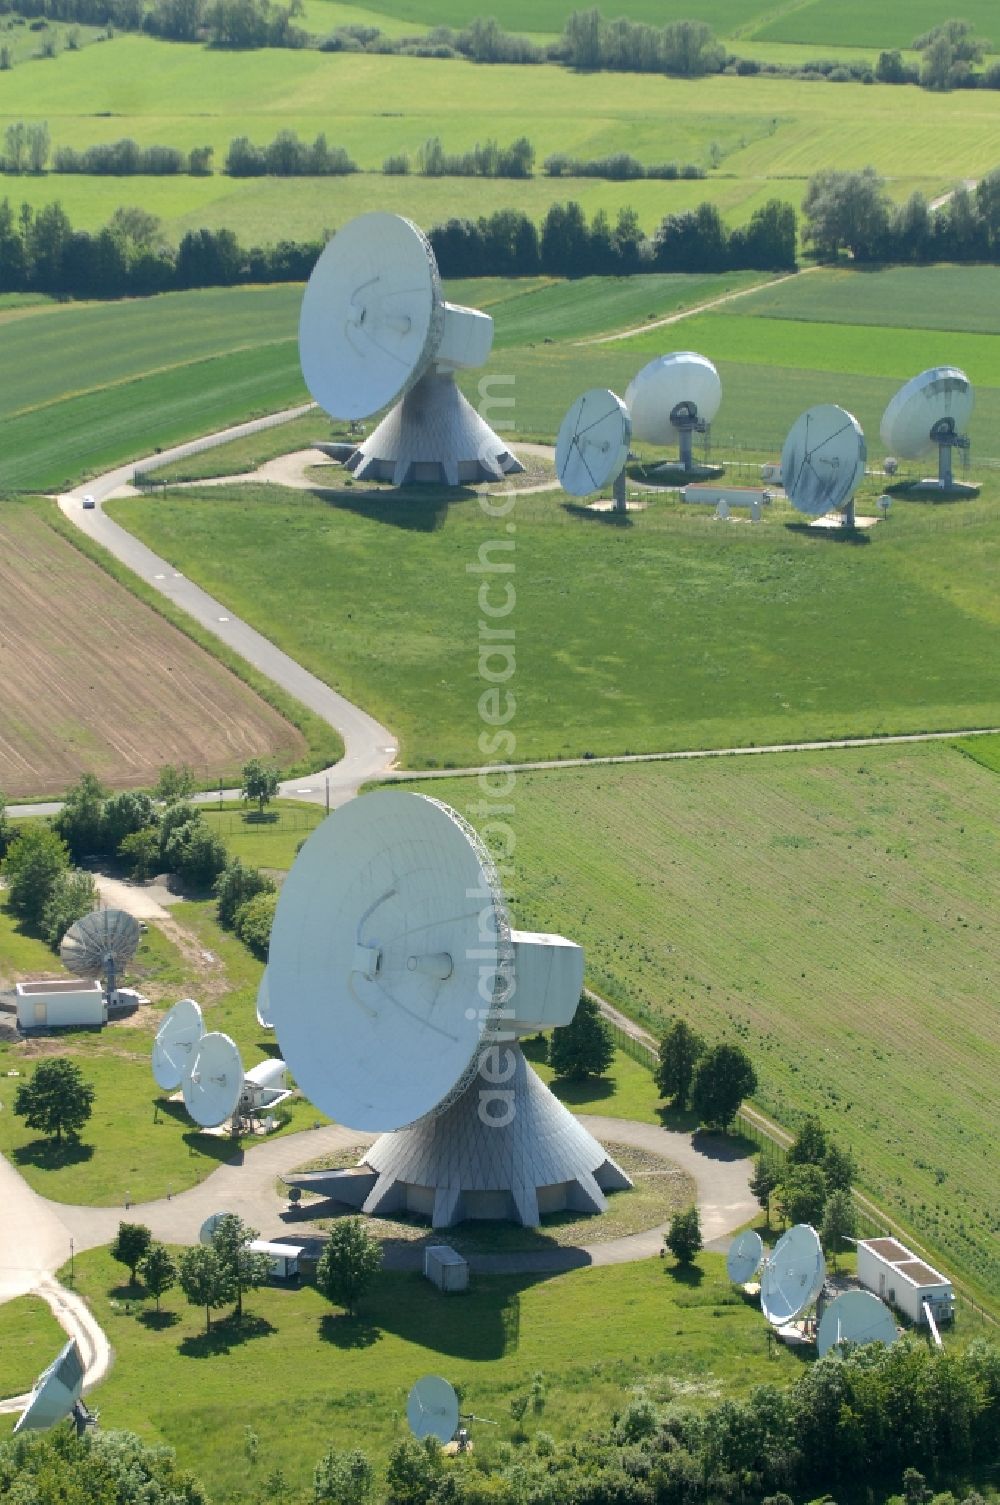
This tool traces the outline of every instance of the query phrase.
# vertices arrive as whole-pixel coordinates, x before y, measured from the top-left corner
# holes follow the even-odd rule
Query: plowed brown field
[[[7,798],[60,793],[88,770],[114,788],[150,785],[162,764],[186,762],[200,775],[233,779],[247,758],[264,755],[285,764],[302,756],[307,746],[302,734],[206,652],[81,555],[30,507],[0,502],[0,788]]]

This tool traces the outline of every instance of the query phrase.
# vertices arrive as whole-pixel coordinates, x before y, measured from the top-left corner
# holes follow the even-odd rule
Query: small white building
[[[101,983],[96,980],[64,979],[26,982],[16,984],[17,1021],[23,1031],[58,1028],[100,1027],[108,1021]]]
[[[951,1320],[954,1315],[954,1292],[952,1284],[945,1276],[925,1263],[894,1238],[884,1237],[859,1241],[857,1247],[857,1274],[859,1282],[885,1302],[901,1311],[917,1325],[928,1326],[925,1303],[936,1323]]]
[[[448,1245],[426,1246],[424,1253],[424,1275],[442,1291],[448,1293],[467,1290],[469,1283],[469,1266],[467,1260]]]
[[[271,1276],[279,1280],[289,1280],[299,1275],[299,1260],[305,1252],[305,1246],[300,1246],[261,1240],[253,1240],[248,1246],[249,1252],[265,1254],[271,1259]]]

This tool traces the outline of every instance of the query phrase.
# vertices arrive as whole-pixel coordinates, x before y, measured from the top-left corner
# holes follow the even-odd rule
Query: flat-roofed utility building
[[[99,980],[67,979],[20,982],[15,989],[18,1027],[23,1031],[58,1028],[81,1027],[101,1027],[107,1020],[102,987]]]
[[[857,1275],[861,1284],[881,1299],[905,1314],[917,1325],[928,1326],[927,1306],[935,1322],[951,1320],[954,1315],[954,1292],[952,1283],[948,1278],[928,1265],[893,1237],[883,1237],[859,1241],[857,1247]]]

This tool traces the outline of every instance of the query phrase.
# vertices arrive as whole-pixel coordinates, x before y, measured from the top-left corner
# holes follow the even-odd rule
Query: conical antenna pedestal
[[[427,370],[347,461],[347,467],[358,479],[385,481],[397,486],[424,483],[454,486],[499,480],[524,468],[501,439],[470,405],[456,385],[453,372],[435,369]]]
[[[430,1114],[409,1128],[379,1137],[355,1170],[311,1173],[287,1179],[291,1185],[317,1192],[378,1216],[408,1212],[429,1217],[437,1229],[469,1219],[510,1220],[529,1227],[538,1226],[542,1215],[567,1210],[593,1214],[607,1210],[606,1192],[628,1188],[633,1183],[599,1143],[559,1101],[527,1063],[518,1045],[512,1042],[488,1050],[480,1072],[444,1112]]]

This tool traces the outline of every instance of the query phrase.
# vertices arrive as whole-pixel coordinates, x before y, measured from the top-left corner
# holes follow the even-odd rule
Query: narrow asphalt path
[[[673,325],[768,288],[776,287],[784,282],[807,275],[820,269],[814,266],[767,280],[708,300],[659,319],[649,320],[645,324],[609,334],[593,337],[575,343],[579,345],[602,345],[630,339],[649,332]]]

